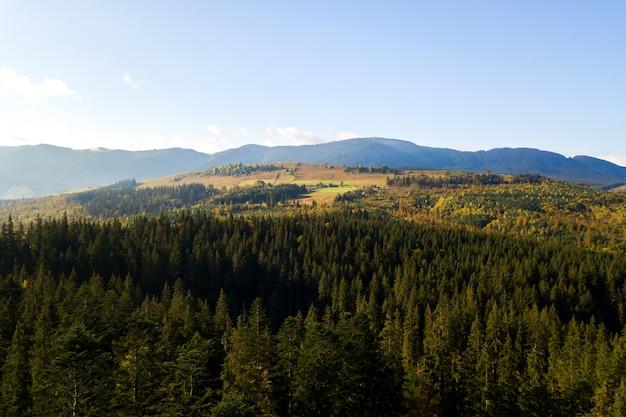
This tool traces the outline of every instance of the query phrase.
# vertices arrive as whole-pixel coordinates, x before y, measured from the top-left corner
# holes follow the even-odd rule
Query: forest
[[[24,224],[9,216],[0,229],[0,416],[598,416],[626,416],[626,262],[621,225],[623,195],[541,179],[480,174],[426,179],[420,176],[389,178],[389,188],[351,193],[329,206],[292,206],[277,210],[214,210],[204,205],[110,218],[39,217]],[[239,195],[246,190],[234,189],[231,194],[198,185],[135,191],[129,182],[92,195],[79,195],[86,207],[126,207],[150,201],[168,202]],[[267,207],[270,200],[283,202],[306,191],[298,186],[278,188],[254,186],[248,191]],[[484,224],[465,221],[479,214],[489,216]],[[592,233],[593,220],[612,219]]]

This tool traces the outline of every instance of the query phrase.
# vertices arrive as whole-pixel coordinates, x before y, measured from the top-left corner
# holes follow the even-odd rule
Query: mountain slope
[[[37,146],[0,147],[0,198],[6,199],[37,196],[97,185],[113,183],[123,179],[146,179],[193,170],[205,164],[207,155],[192,150],[174,149],[132,152],[128,151],[100,149],[94,150],[76,150],[48,145],[35,145]]]
[[[600,187],[618,186],[626,183],[626,168],[598,159],[586,156],[568,158],[556,153],[526,148],[500,148],[487,151],[467,152],[450,149],[420,146],[408,141],[378,138],[361,138],[313,145],[268,147],[259,145],[248,145],[210,155],[179,148],[136,152],[104,149],[90,150],[75,150],[47,145],[12,147],[0,147],[0,199],[9,199],[38,196],[97,185],[110,184],[125,179],[149,179],[232,163],[293,162],[354,166],[383,166],[402,168],[406,167],[478,172],[490,171],[494,173],[519,174],[533,173],[570,182],[577,182]]]
[[[604,187],[626,183],[626,167],[621,167],[606,161],[586,156],[566,157],[556,153],[526,148],[500,148],[487,151],[466,152],[450,149],[425,147],[406,141],[378,138],[363,138],[313,145],[268,147],[256,145],[249,145],[213,154],[208,161],[208,166],[214,166],[232,162],[253,163],[280,161],[322,163],[353,166],[358,165],[371,166],[410,167],[467,171],[490,171],[496,173],[519,174],[533,173],[557,179]]]
[[[246,145],[240,148],[228,150],[214,154],[208,160],[209,165],[214,166],[233,162],[252,163],[284,161],[289,162],[302,162],[354,166],[358,165],[369,166],[377,166],[386,165],[392,167],[420,166],[437,168],[454,165],[454,156],[463,152],[448,149],[434,148],[419,146],[411,142],[391,139],[375,138],[363,138],[331,142],[313,145],[268,147],[257,145]]]

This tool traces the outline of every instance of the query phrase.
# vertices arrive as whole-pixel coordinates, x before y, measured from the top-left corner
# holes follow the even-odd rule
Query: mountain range
[[[566,157],[557,153],[527,148],[499,148],[486,151],[467,152],[451,149],[420,146],[408,141],[379,138],[361,138],[311,145],[270,147],[258,145],[247,145],[210,155],[187,149],[174,148],[162,150],[140,151],[109,150],[101,148],[89,150],[76,150],[48,145],[9,147],[0,146],[0,199],[10,199],[32,197],[93,186],[109,184],[125,179],[147,179],[204,169],[230,163],[301,162],[353,166],[386,166],[399,169],[406,168],[440,169],[471,172],[486,172],[509,174],[535,174],[571,182],[578,182],[597,187],[610,188],[626,184],[626,168],[603,160],[587,156]]]
[[[206,165],[208,155],[191,150],[174,148],[165,150],[135,151],[110,150],[101,148],[88,150],[78,150],[48,145],[37,145],[33,146],[0,147],[0,199],[12,199],[39,196],[94,186],[111,184],[123,179],[143,179],[154,178],[197,169]]]

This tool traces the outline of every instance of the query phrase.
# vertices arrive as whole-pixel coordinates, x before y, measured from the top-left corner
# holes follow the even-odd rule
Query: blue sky
[[[385,1],[132,1],[0,0],[0,146],[47,143],[79,149],[102,147],[131,150],[182,147],[210,153],[251,143],[271,145],[299,145],[356,137],[375,136],[408,140],[421,145],[477,151],[499,147],[533,147],[572,156],[582,154],[605,158],[626,166],[626,1]]]

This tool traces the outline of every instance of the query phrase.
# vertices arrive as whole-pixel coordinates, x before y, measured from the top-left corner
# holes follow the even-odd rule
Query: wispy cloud
[[[37,84],[32,83],[28,77],[18,74],[16,70],[2,65],[0,68],[0,92],[5,91],[12,92],[27,99],[32,103],[35,104],[40,100],[58,96],[71,96],[77,93],[72,90],[62,81],[57,79],[45,78],[41,83]]]
[[[216,137],[227,139],[238,139],[248,137],[249,133],[248,129],[244,128],[240,128],[235,130],[230,131],[222,128],[215,125],[208,125],[207,128],[210,134]]]
[[[346,132],[342,132],[337,135],[337,139],[340,140],[344,140],[348,139],[359,138],[363,136],[358,134],[359,133]]]
[[[178,147],[184,148],[186,145],[184,140],[179,136],[161,136],[155,133],[149,132],[144,132],[139,135],[139,139],[132,144],[135,149],[162,149]]]
[[[210,154],[228,149],[245,145],[249,134],[248,128],[239,128],[234,130],[230,130],[214,125],[208,125],[207,128],[209,135],[201,140],[194,142],[194,149]]]
[[[123,77],[122,78],[124,82],[125,83],[133,88],[137,89],[141,87],[146,84],[147,84],[147,80],[137,80],[133,79],[129,73],[124,73]]]
[[[276,138],[280,139],[281,144],[291,145],[314,144],[326,142],[326,140],[316,135],[312,132],[299,130],[292,126],[284,128],[271,126],[267,126],[266,133],[270,138]],[[265,143],[273,143],[275,142],[271,139]]]
[[[0,114],[0,145],[18,146],[21,145],[43,143],[52,143],[61,146],[66,146],[74,140],[78,141],[80,139],[72,129],[66,124],[61,121],[44,119],[27,119],[17,120],[13,117],[9,118],[4,118]]]
[[[626,166],[626,156],[613,155],[610,155],[601,157],[600,158],[618,165],[622,166]]]
[[[0,142],[1,146],[16,146],[31,145],[32,143],[31,141],[25,138],[14,135],[9,135],[8,137],[4,138],[2,138]]]

